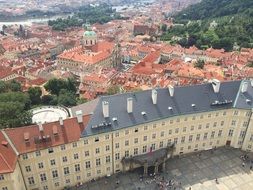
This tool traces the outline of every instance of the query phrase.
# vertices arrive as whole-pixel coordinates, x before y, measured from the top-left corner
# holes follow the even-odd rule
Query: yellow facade
[[[1,174],[0,175],[0,190],[26,190],[25,184],[24,183],[22,174],[19,166],[17,162],[15,169],[13,173]]]
[[[61,189],[67,186],[71,186],[101,177],[119,172],[123,170],[121,159],[126,156],[126,157],[148,153],[151,146],[156,150],[167,146],[174,143],[175,147],[174,155],[179,155],[204,150],[208,150],[213,148],[227,145],[249,151],[252,151],[253,133],[253,128],[251,115],[251,111],[247,110],[233,109],[226,109],[217,111],[171,117],[152,122],[110,132],[82,138],[77,142],[25,154],[19,156],[19,162],[27,189]]]

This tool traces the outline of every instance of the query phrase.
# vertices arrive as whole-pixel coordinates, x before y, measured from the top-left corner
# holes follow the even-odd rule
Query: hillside
[[[178,43],[184,47],[188,47],[194,45],[199,48],[204,49],[209,47],[218,48],[223,48],[227,51],[231,51],[234,49],[238,49],[242,47],[251,48],[253,47],[253,0],[204,0],[201,2],[193,5],[187,8],[176,15],[174,17],[176,25],[171,29],[167,30],[161,38],[162,40],[169,41],[172,43]]]
[[[253,16],[253,1],[251,0],[204,0],[194,5],[190,6],[181,12],[177,15],[176,16],[177,19],[187,19],[192,20],[207,19],[221,17],[225,16],[244,15]]]

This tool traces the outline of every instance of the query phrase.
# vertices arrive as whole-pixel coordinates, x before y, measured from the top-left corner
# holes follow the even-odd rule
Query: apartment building
[[[8,165],[11,169],[6,172],[0,164],[0,190],[8,190],[13,189],[14,185],[18,184],[25,189],[62,189],[67,186],[71,186],[115,173],[127,171],[137,167],[143,167],[143,173],[147,175],[147,171],[156,172],[163,169],[163,163],[172,156],[211,149],[222,146],[230,146],[252,152],[253,134],[252,113],[253,103],[253,81],[247,80],[226,82],[220,83],[217,79],[208,83],[199,85],[182,87],[171,87],[117,95],[101,97],[94,101],[72,108],[72,118],[55,122],[3,130],[0,148],[2,158],[6,160],[15,159]],[[2,153],[2,148],[7,149],[11,154]]]

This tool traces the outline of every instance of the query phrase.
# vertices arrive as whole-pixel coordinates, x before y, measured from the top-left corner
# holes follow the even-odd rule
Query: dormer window
[[[48,151],[49,155],[50,154],[54,152],[53,148],[49,148]]]
[[[99,142],[99,137],[95,137],[95,142]]]

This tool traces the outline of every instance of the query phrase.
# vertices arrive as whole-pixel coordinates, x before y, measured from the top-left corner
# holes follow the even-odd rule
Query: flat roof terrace
[[[60,117],[64,120],[65,119],[69,117],[69,112],[66,108],[58,106],[43,106],[41,107],[35,108],[31,110],[33,115],[32,120],[33,123],[37,123],[41,122],[42,123],[46,123],[51,122],[58,121]]]

